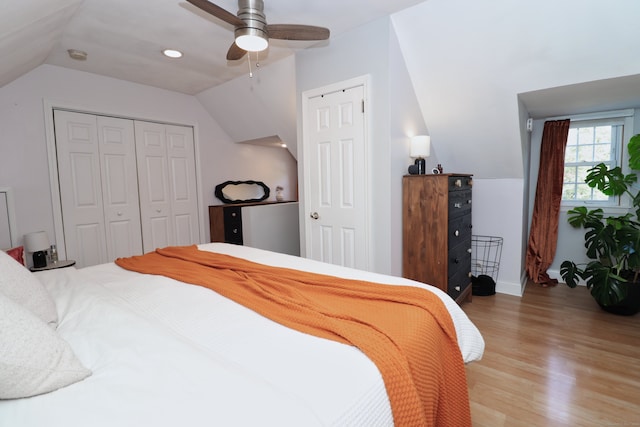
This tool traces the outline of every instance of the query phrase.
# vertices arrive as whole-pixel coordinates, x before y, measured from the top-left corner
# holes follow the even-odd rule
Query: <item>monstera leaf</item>
[[[584,181],[592,188],[596,188],[607,196],[619,196],[625,193],[630,186],[638,180],[636,174],[632,174],[624,175],[620,167],[609,169],[604,163],[600,163],[587,171],[588,173]]]

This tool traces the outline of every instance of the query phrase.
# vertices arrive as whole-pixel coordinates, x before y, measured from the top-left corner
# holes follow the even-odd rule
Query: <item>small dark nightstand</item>
[[[30,271],[34,272],[62,268],[69,267],[75,265],[76,261],[74,260],[60,260],[62,261],[58,261],[55,263],[51,263],[45,266],[46,267],[36,268],[30,268]]]

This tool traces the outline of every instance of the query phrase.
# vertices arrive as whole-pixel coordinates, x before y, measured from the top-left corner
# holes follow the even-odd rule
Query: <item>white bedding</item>
[[[297,332],[269,320],[203,287],[186,285],[165,277],[144,275],[123,270],[113,263],[78,270],[67,268],[37,273],[55,300],[59,316],[58,333],[68,341],[79,359],[93,374],[85,380],[54,392],[26,399],[0,401],[0,426],[65,426],[279,426],[392,426],[393,417],[382,379],[375,365],[360,351],[349,346]],[[427,286],[405,279],[365,272],[241,246],[214,243],[201,245],[200,249],[224,253],[262,263],[381,283]],[[454,301],[436,288],[426,287],[442,297],[452,316],[465,362],[479,360],[485,346],[481,335]]]

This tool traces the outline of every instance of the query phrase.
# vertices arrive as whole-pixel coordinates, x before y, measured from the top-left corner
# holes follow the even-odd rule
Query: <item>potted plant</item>
[[[640,309],[640,285],[639,281],[640,267],[640,192],[634,185],[637,181],[637,171],[640,171],[640,134],[632,137],[628,145],[630,173],[625,175],[619,167],[608,169],[605,164],[599,164],[589,170],[585,182],[590,186],[609,196],[619,196],[626,194],[630,196],[633,206],[625,215],[605,217],[602,209],[588,209],[582,206],[568,210],[568,221],[573,227],[585,229],[585,245],[587,258],[593,260],[581,267],[571,261],[564,261],[561,265],[560,274],[567,285],[572,288],[576,287],[580,279],[584,280],[594,299],[603,309],[617,314],[630,315],[637,313]]]

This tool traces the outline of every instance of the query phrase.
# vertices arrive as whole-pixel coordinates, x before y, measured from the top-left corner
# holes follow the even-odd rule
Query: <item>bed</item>
[[[58,319],[55,333],[67,343],[80,364],[90,372],[82,379],[59,389],[32,397],[0,400],[0,426],[177,426],[393,426],[394,418],[384,381],[375,364],[357,348],[287,328],[204,287],[188,285],[164,276],[139,274],[110,263],[81,269],[67,268],[34,273],[54,301]],[[198,250],[230,255],[262,264],[386,284],[422,287],[434,293],[443,301],[453,321],[461,357],[465,364],[479,360],[485,348],[482,336],[460,308],[445,294],[436,288],[405,279],[355,270],[273,252],[222,243],[198,245]]]

